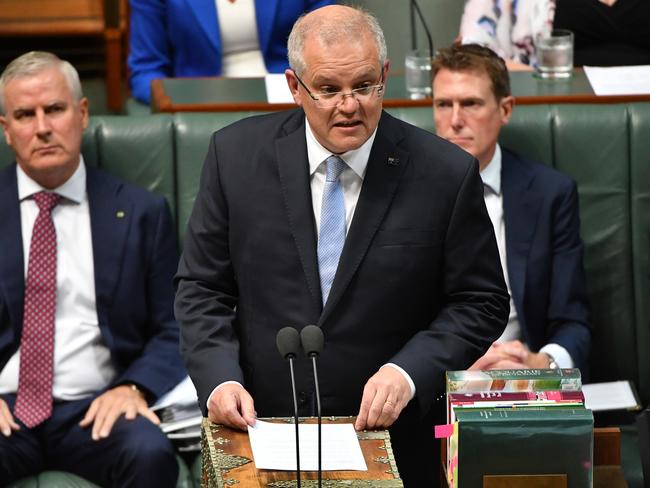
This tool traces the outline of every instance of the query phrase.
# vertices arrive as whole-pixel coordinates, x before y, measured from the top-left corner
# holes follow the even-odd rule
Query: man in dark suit
[[[586,368],[591,339],[583,262],[583,246],[579,233],[579,216],[577,188],[573,180],[550,167],[527,160],[499,146],[497,142],[501,127],[508,122],[513,110],[514,99],[510,94],[509,78],[504,62],[488,48],[469,44],[442,49],[434,61],[434,113],[437,133],[468,151],[479,160],[484,187],[484,198],[495,231],[504,273],[512,297],[509,321],[503,335],[473,367],[479,369],[569,367]]]
[[[0,350],[0,485],[48,469],[68,470],[102,486],[175,486],[178,471],[173,448],[157,425],[159,421],[147,405],[178,382],[185,375],[178,349],[178,328],[173,316],[173,278],[177,253],[171,217],[164,199],[85,165],[80,153],[82,134],[88,122],[88,102],[82,95],[77,70],[50,53],[34,52],[21,56],[8,65],[0,78],[0,117],[6,140],[15,152],[17,162],[0,173]]]
[[[381,111],[388,64],[383,34],[375,18],[351,7],[329,6],[306,15],[295,24],[288,42],[290,66],[285,75],[299,109],[240,121],[212,135],[177,277],[176,315],[181,325],[181,349],[204,411],[213,421],[241,428],[255,424],[255,416],[289,415],[293,411],[286,365],[275,349],[275,335],[281,327],[317,324],[324,331],[325,347],[318,367],[323,415],[357,415],[356,429],[390,427],[398,468],[408,487],[433,486],[439,465],[435,456],[432,418],[435,400],[444,392],[444,370],[468,368],[502,331],[507,315],[507,296],[490,223],[481,196],[478,166],[473,157],[431,134],[400,121]],[[298,363],[297,384],[301,415],[315,414],[314,382],[308,363]]]

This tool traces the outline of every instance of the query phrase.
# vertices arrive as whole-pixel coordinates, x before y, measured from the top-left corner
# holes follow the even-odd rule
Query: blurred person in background
[[[133,98],[149,105],[151,96],[150,90],[151,80],[168,77],[197,77],[208,76],[253,77],[263,76],[268,73],[282,73],[288,67],[286,41],[294,21],[303,13],[335,2],[328,0],[130,0],[130,52],[128,60],[130,75],[129,80]]]
[[[467,0],[460,26],[460,38],[464,44],[476,43],[489,47],[506,60],[509,69],[529,69],[536,64],[535,49],[535,39],[540,34],[549,32],[554,28],[571,30],[574,34],[574,66],[588,65],[599,66],[634,65],[650,64],[650,3],[646,0]]]

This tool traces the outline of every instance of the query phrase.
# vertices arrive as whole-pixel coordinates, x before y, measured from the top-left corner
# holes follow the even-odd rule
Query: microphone
[[[300,339],[298,331],[292,327],[284,327],[276,334],[276,343],[278,350],[283,358],[289,361],[293,399],[296,443],[296,467],[297,487],[301,488],[300,454],[299,443],[299,422],[296,390],[294,372],[293,361],[297,356],[300,346]]]
[[[306,355],[312,359],[317,404],[318,430],[318,487],[321,488],[322,482],[322,447],[321,428],[322,424],[321,417],[321,406],[318,377],[317,372],[316,358],[319,356],[323,349],[324,341],[323,331],[318,327],[314,325],[307,325],[300,333],[303,349]]]
[[[414,12],[416,12],[419,18],[425,32],[427,38],[430,57],[432,60],[434,55],[432,36],[423,15],[421,10],[416,0],[410,0],[410,21],[411,25],[412,47],[415,50],[417,47],[417,40],[415,22],[415,17]]]

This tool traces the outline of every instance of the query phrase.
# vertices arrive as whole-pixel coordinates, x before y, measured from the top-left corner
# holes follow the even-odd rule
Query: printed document
[[[256,469],[262,469],[296,471],[295,423],[273,423],[257,420],[255,427],[247,427]],[[322,424],[322,467],[323,471],[342,470],[367,471],[367,466],[356,433],[352,424]],[[317,424],[299,424],[300,464],[300,469],[307,471],[318,471],[318,443]]]

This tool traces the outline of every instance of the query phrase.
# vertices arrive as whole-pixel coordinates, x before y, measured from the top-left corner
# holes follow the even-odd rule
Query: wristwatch
[[[545,353],[549,360],[549,363],[548,368],[551,369],[559,369],[559,366],[552,355]]]

